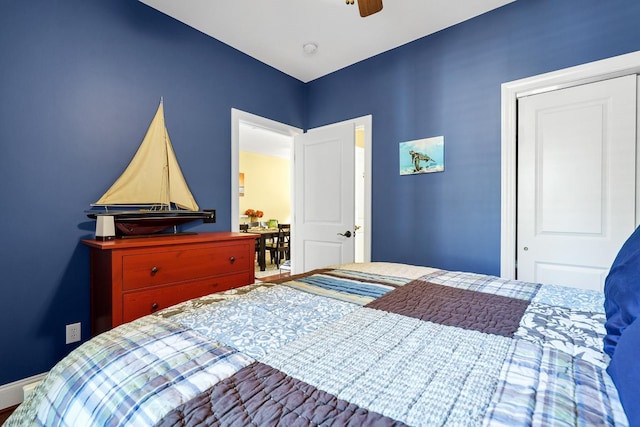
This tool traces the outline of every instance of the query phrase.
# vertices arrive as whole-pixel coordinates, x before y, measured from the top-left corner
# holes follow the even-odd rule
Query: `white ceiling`
[[[144,3],[305,83],[335,71],[507,4],[516,0],[383,0],[383,11],[365,18],[360,17],[357,4],[348,5],[342,0],[139,0]],[[305,53],[302,46],[307,43],[315,43],[319,47],[313,55]]]
[[[279,157],[287,159],[291,159],[293,144],[293,137],[284,135],[258,127],[249,125],[240,121],[239,128],[239,150],[262,154],[265,155]]]

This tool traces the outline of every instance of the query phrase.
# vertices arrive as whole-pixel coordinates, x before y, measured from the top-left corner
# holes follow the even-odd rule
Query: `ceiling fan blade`
[[[382,0],[357,0],[360,13],[361,17],[366,17],[382,10],[383,6],[382,4]]]

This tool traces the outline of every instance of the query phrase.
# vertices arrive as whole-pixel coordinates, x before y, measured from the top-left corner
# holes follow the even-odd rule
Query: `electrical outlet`
[[[66,325],[66,344],[74,343],[80,341],[81,339],[81,323],[73,323],[75,324],[70,324]]]

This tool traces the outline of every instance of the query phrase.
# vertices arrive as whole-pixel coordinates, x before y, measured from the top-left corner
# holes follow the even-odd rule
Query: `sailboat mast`
[[[168,133],[165,127],[164,134],[164,162],[162,178],[161,192],[161,196],[162,204],[161,209],[166,210],[171,210],[171,197],[170,180],[169,176],[170,172],[169,167],[169,158],[168,137]],[[162,104],[162,98],[161,101]]]

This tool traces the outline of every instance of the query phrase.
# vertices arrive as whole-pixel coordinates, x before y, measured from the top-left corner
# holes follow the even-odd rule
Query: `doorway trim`
[[[233,108],[231,110],[231,230],[238,230],[240,221],[239,214],[239,160],[240,124],[242,123],[261,128],[273,132],[292,137],[304,133],[301,129]]]
[[[640,51],[634,52],[535,76],[505,83],[501,87],[501,196],[501,237],[500,274],[502,278],[511,279],[516,279],[516,234],[517,188],[516,184],[517,174],[517,98],[627,75],[640,73]],[[636,206],[640,206],[638,202],[638,193],[636,199]]]
[[[232,107],[231,112],[231,230],[239,229],[239,161],[239,131],[241,122],[292,137],[305,132],[301,129],[237,109]],[[324,127],[333,126],[351,122],[355,124],[356,129],[360,128],[364,130],[365,158],[364,208],[365,212],[364,235],[364,248],[363,259],[365,263],[371,260],[371,221],[372,175],[371,167],[372,161],[372,115],[367,115],[312,129],[310,131]]]

